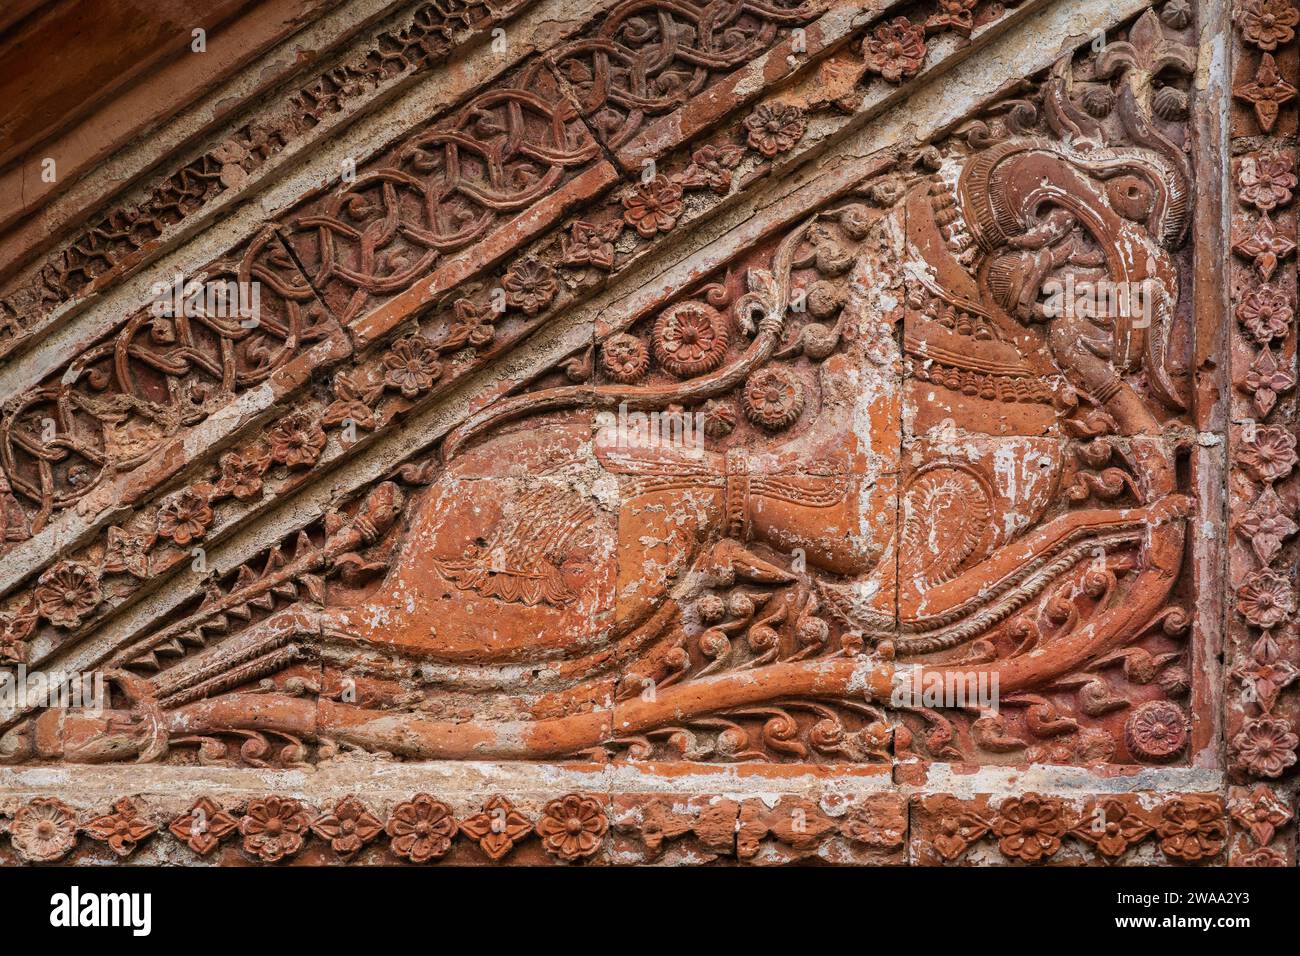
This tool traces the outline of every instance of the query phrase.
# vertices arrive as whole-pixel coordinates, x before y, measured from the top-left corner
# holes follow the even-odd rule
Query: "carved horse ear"
[[[1075,106],[1069,95],[1073,84],[1072,61],[1073,54],[1068,52],[1059,58],[1053,66],[1050,78],[1046,85],[1043,98],[1044,115],[1051,130],[1059,138],[1082,150],[1101,147],[1105,144],[1100,122]]]
[[[1141,108],[1131,87],[1124,85],[1120,90],[1118,104],[1119,115],[1131,140],[1136,144],[1155,151],[1173,167],[1164,185],[1166,200],[1161,211],[1160,222],[1154,224],[1153,234],[1165,248],[1177,248],[1185,240],[1190,222],[1193,203],[1193,173],[1188,155],[1158,130]]]
[[[1153,224],[1152,233],[1165,248],[1176,248],[1185,240],[1190,220],[1194,177],[1189,158],[1183,149],[1165,136],[1154,124],[1135,93],[1134,81],[1119,84],[1116,111],[1132,144],[1152,150],[1165,159],[1159,180],[1152,183],[1164,192],[1167,198],[1159,207],[1158,222]],[[1073,84],[1072,53],[1060,56],[1053,67],[1043,97],[1044,114],[1051,131],[1069,148],[1085,153],[1109,154],[1101,122],[1076,106],[1070,96]],[[1140,53],[1131,43],[1117,42],[1108,45],[1098,56],[1098,75],[1102,78],[1156,71],[1169,67],[1190,75],[1195,69],[1195,55],[1179,44],[1161,43],[1158,57],[1144,67]],[[1143,30],[1149,30],[1155,18],[1143,16]]]

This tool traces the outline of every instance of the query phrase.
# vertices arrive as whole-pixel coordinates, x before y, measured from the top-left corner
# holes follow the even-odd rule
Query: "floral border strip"
[[[1238,780],[1276,780],[1293,771],[1297,758],[1296,702],[1287,691],[1300,675],[1295,624],[1297,605],[1293,549],[1288,544],[1299,530],[1293,475],[1297,465],[1294,400],[1296,384],[1296,202],[1295,98],[1298,76],[1296,31],[1300,16],[1293,0],[1238,0],[1233,5],[1233,109],[1230,134],[1231,274],[1230,372],[1233,385],[1228,488],[1231,522],[1228,579],[1232,597],[1226,653],[1225,728],[1229,772]],[[1253,789],[1235,788],[1229,805],[1247,837],[1232,862],[1262,866],[1289,859],[1291,851],[1272,847],[1278,826],[1292,819],[1290,808],[1267,785]],[[1262,827],[1248,823],[1261,814],[1275,823]]]
[[[104,812],[77,810],[56,797],[36,797],[10,811],[0,822],[19,860],[34,864],[58,863],[100,843],[111,852],[106,861],[125,861],[153,840],[164,854],[189,852],[191,863],[237,847],[246,862],[265,864],[431,863],[446,859],[456,844],[477,846],[479,862],[502,863],[521,845],[536,838],[545,854],[557,862],[632,864],[732,860],[743,863],[786,863],[817,855],[825,862],[931,865],[960,864],[981,841],[1010,864],[1108,864],[1143,862],[1131,852],[1148,843],[1173,863],[1221,864],[1229,846],[1248,865],[1285,866],[1286,854],[1267,846],[1293,818],[1291,810],[1268,787],[1242,790],[1226,802],[1218,793],[1159,794],[1151,792],[1056,796],[1029,793],[1009,798],[879,793],[857,798],[783,796],[776,800],[699,795],[569,793],[544,803],[531,817],[503,794],[489,796],[478,811],[458,819],[448,802],[424,792],[398,802],[385,814],[373,809],[375,802],[350,794],[317,807],[298,797],[270,794],[224,805],[210,795],[199,795],[178,815],[124,796]],[[361,854],[386,842],[388,855]]]
[[[154,836],[169,837],[199,857],[209,856],[228,839],[238,839],[248,860],[274,864],[297,856],[312,837],[330,846],[336,862],[347,863],[374,840],[386,836],[393,859],[422,864],[443,858],[458,839],[476,843],[491,862],[500,862],[521,842],[535,835],[548,855],[568,863],[590,858],[601,848],[610,827],[604,801],[595,795],[571,793],[548,802],[534,820],[519,812],[509,799],[499,795],[489,798],[478,813],[458,820],[448,804],[426,793],[419,793],[380,816],[357,796],[344,797],[320,810],[297,798],[272,794],[248,800],[241,814],[235,815],[210,796],[198,796],[187,810],[161,826],[129,796],[116,801],[108,813],[84,815],[54,796],[33,798],[0,823],[18,856],[28,863],[53,863],[67,858],[77,848],[80,835],[107,845],[119,860],[127,858]]]
[[[1220,863],[1230,835],[1222,798],[1216,794],[1183,794],[1161,799],[1152,794],[1131,793],[1095,796],[1077,807],[1065,798],[1028,793],[999,800],[987,797],[964,800],[945,795],[921,798],[917,824],[919,832],[916,862],[950,864],[962,860],[979,841],[991,840],[1006,860],[1028,864],[1047,863],[1060,856],[1071,838],[1106,865],[1126,861],[1129,852],[1148,840],[1155,840],[1166,858],[1177,863]]]

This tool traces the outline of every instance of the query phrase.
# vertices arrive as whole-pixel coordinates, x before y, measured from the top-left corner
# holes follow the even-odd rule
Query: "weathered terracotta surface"
[[[221,863],[995,864],[1294,865],[1296,729],[1294,88],[1298,13],[1289,2],[1191,3],[679,3],[627,0],[552,22],[549,4],[418,4],[352,39],[346,76],[305,58],[301,72],[338,88],[309,97],[300,78],[260,125],[158,166],[143,218],[110,203],[61,224],[79,238],[50,260],[29,251],[0,296],[8,331],[0,446],[0,657],[11,669],[103,675],[106,707],[3,704],[0,710],[0,859]],[[260,321],[157,313],[147,291],[178,262],[209,279],[259,284]],[[164,215],[158,205],[196,160],[212,182]],[[512,36],[486,81],[456,79],[459,70]],[[384,132],[362,149],[338,153],[374,113]],[[122,216],[145,225],[110,238],[104,225]]]

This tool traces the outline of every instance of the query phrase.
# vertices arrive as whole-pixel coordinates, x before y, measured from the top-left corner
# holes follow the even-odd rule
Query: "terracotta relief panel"
[[[260,290],[256,319],[131,299],[161,265],[118,245],[39,266],[45,292],[14,291],[0,450],[0,659],[14,676],[56,674],[63,699],[6,697],[0,710],[0,861],[123,860],[188,863],[1033,864],[1294,864],[1295,618],[1295,10],[1290,2],[1190,3],[600,3],[492,77],[337,169],[295,152],[305,188],[247,231],[211,222],[191,240],[155,227],[142,243],[221,243],[199,278]],[[356,40],[349,56],[287,101],[363,124],[381,86],[400,101],[548,11],[493,3],[412,5],[409,26]],[[277,186],[244,142],[224,143],[213,182],[250,202]],[[44,348],[29,331],[57,313],[67,349]],[[1228,44],[1232,75],[1205,61],[1208,43]],[[315,136],[304,114],[276,142]]]

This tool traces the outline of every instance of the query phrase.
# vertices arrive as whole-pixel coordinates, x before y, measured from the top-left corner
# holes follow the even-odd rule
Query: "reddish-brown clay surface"
[[[0,714],[0,861],[126,860],[226,863],[705,863],[1294,865],[1296,722],[1295,146],[1296,12],[1289,0],[1004,5],[965,0],[891,4],[624,0],[556,24],[546,4],[416,4],[353,39],[342,89],[274,95],[276,130],[249,122],[184,167],[163,161],[143,206],[86,210],[53,260],[30,254],[0,295],[7,363],[0,450],[0,656],[14,674],[55,674],[101,702],[7,698]],[[261,294],[253,323],[208,305],[162,308],[139,292],[176,262]],[[498,33],[527,43],[470,90],[453,73],[497,51]],[[362,127],[385,109],[383,136],[358,154],[312,129]],[[210,210],[245,196],[267,213],[222,221]],[[1205,64],[1208,46],[1227,43],[1232,67]],[[326,69],[304,53],[304,78]]]

